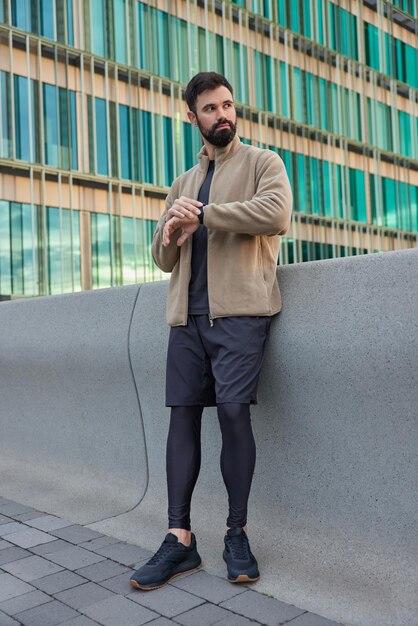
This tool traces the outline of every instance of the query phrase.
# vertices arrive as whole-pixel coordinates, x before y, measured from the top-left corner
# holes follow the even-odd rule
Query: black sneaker
[[[233,583],[248,582],[254,582],[260,578],[257,561],[251,551],[247,535],[242,528],[238,527],[229,529],[224,537],[225,547],[223,554],[223,558],[227,565],[228,581]]]
[[[201,562],[201,558],[197,552],[196,539],[194,533],[191,533],[191,542],[188,547],[178,541],[177,536],[169,532],[158,550],[147,563],[140,567],[130,578],[130,582],[133,587],[143,590],[151,590],[160,588],[177,576],[192,571],[200,566]]]

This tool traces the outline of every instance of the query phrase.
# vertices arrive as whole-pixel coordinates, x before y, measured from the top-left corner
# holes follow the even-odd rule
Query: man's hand
[[[199,228],[200,224],[198,216],[196,215],[190,218],[187,217],[181,218],[175,216],[170,218],[166,223],[163,232],[163,246],[165,247],[169,246],[171,234],[179,228],[182,228],[182,233],[177,241],[177,245],[180,246]]]
[[[170,208],[167,213],[169,218],[173,217],[177,217],[182,219],[186,218],[192,220],[201,213],[200,209],[203,205],[203,203],[193,199],[182,196],[176,200]]]

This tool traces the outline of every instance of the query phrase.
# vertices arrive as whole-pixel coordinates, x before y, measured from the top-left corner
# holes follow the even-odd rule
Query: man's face
[[[189,111],[188,116],[191,123],[198,126],[203,137],[211,144],[218,147],[223,147],[229,144],[233,139],[236,133],[236,113],[231,92],[225,86],[220,86],[215,89],[202,92],[197,98],[196,103],[196,113]]]

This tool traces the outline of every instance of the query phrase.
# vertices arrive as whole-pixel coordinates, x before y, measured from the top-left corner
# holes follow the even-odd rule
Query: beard
[[[236,124],[228,120],[221,121],[213,125],[210,130],[203,129],[199,120],[196,116],[199,129],[203,137],[211,144],[217,147],[225,147],[232,141],[235,136],[236,132]],[[230,128],[224,128],[220,130],[217,130],[219,126],[224,124],[228,124]]]

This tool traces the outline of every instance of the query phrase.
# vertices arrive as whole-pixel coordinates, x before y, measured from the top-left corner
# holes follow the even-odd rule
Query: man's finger
[[[188,210],[183,207],[182,206],[180,210],[177,206],[173,206],[168,210],[168,214],[171,218],[171,216],[175,216],[181,218],[187,217],[185,218],[190,219],[191,219],[195,218],[197,214]],[[198,210],[200,214],[200,210],[196,209]]]
[[[177,243],[178,246],[182,246],[186,240],[190,237],[190,233],[184,232],[183,232],[181,236],[178,238]]]

